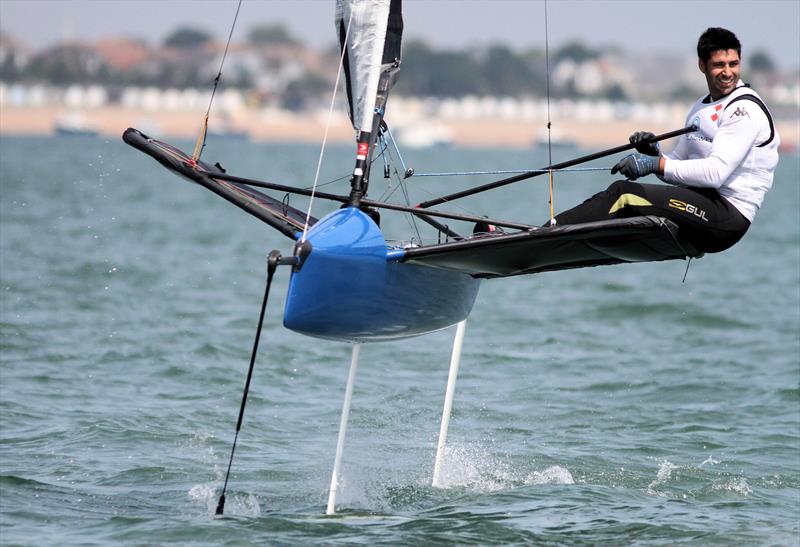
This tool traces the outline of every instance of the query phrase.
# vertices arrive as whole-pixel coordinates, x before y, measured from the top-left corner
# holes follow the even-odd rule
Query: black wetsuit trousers
[[[556,216],[557,225],[561,225],[639,216],[653,215],[669,219],[679,227],[679,236],[700,251],[710,253],[723,251],[740,240],[751,224],[740,212],[713,188],[691,188],[668,185],[643,184],[625,180],[619,180],[610,185],[605,191],[596,194],[581,204]]]

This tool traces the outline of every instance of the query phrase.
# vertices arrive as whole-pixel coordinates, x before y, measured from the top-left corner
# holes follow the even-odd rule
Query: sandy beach
[[[97,131],[104,136],[119,137],[127,127],[135,127],[158,138],[194,138],[198,133],[204,113],[189,111],[157,111],[109,106],[81,111],[80,116],[82,124]],[[517,120],[483,118],[479,119],[439,119],[435,124],[450,136],[453,145],[463,147],[506,147],[523,148],[532,146],[546,134],[546,120]],[[322,113],[315,115],[294,114],[283,111],[244,111],[230,120],[230,126],[246,133],[255,141],[320,143],[325,130],[327,115]],[[645,129],[639,121],[623,120],[588,123],[584,121],[553,119],[553,131],[561,141],[573,143],[583,148],[591,149],[614,146],[625,143],[632,132]],[[56,106],[34,107],[16,107],[3,106],[0,110],[0,135],[49,135],[54,133],[57,122],[75,113],[64,107]],[[328,134],[328,142],[352,143],[353,131],[343,113],[337,113],[333,117]],[[778,123],[777,125],[785,144],[791,147],[800,142],[800,123]],[[646,129],[658,133],[678,128],[683,121],[677,120],[671,124],[662,122],[650,124]],[[212,112],[210,127],[215,128],[215,118]]]

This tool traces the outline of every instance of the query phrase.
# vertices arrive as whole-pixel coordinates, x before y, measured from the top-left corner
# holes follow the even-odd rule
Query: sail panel
[[[383,58],[391,4],[391,0],[337,0],[336,9],[336,26],[341,48],[345,48],[345,75],[351,123],[357,131],[370,132],[372,128],[373,114]],[[396,49],[400,50],[398,37]],[[402,20],[400,20],[400,32],[402,32]]]
[[[390,10],[388,18],[388,23],[382,58],[383,64],[392,64],[401,59],[401,48],[403,28],[402,9],[402,4],[401,0],[391,0]]]

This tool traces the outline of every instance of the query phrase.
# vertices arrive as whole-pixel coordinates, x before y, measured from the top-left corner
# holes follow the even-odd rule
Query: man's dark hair
[[[713,28],[708,28],[700,37],[698,41],[697,48],[698,58],[704,62],[707,62],[715,51],[732,49],[736,51],[741,58],[741,45],[738,39],[734,33],[724,28],[715,27]]]

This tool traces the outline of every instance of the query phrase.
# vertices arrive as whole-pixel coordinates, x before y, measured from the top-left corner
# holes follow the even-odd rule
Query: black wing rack
[[[296,234],[303,230],[306,220],[306,213],[240,183],[213,178],[226,172],[218,165],[211,165],[202,161],[195,162],[191,157],[173,146],[151,138],[134,128],[128,128],[123,135],[123,140],[128,144],[148,154],[168,169],[201,185],[268,224],[292,239],[296,239]],[[313,217],[309,219],[309,226],[313,225],[316,221]]]
[[[647,216],[542,228],[506,223],[502,225],[517,227],[524,230],[507,234],[478,236],[453,242],[406,249],[402,261],[425,266],[459,271],[481,278],[496,278],[575,268],[623,263],[657,261],[699,257],[703,254],[678,237],[678,228],[674,223],[661,217]],[[205,187],[293,239],[303,230],[306,219],[305,213],[249,187],[255,185],[288,191],[287,187],[228,176],[220,166],[194,160],[182,151],[170,145],[151,138],[135,129],[129,127],[122,136],[125,142],[149,155],[170,170]],[[436,215],[463,220],[482,219],[425,210],[426,215]],[[374,205],[417,213],[420,209],[394,206],[376,201]],[[324,196],[341,202],[340,196]],[[309,218],[309,227],[317,220]]]
[[[667,219],[653,216],[645,216],[552,227],[501,235],[491,235],[443,244],[406,249],[403,261],[421,265],[459,271],[481,278],[494,278],[593,266],[699,257],[703,254],[678,238],[676,225]]]

